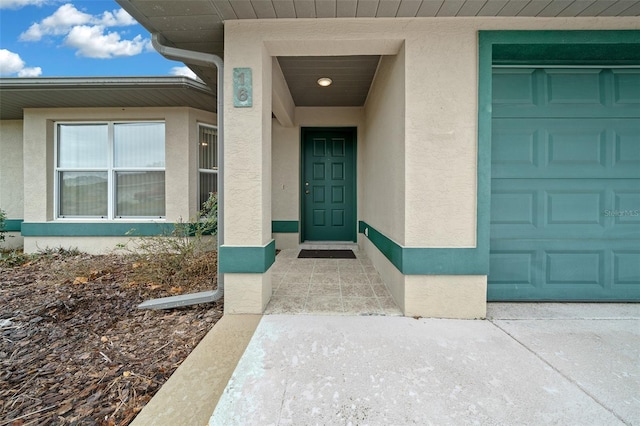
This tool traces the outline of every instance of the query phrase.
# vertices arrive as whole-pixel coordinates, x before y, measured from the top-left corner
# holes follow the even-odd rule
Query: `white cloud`
[[[20,77],[36,77],[42,74],[42,69],[39,67],[25,67],[25,63],[19,55],[6,49],[0,49],[0,75],[11,75],[16,74]]]
[[[98,22],[95,22],[107,27],[118,26],[128,26],[137,24],[137,21],[123,9],[119,9],[111,12],[107,11],[104,12]]]
[[[45,4],[50,3],[50,0],[0,0],[0,9],[17,9],[22,8],[28,6],[41,6]]]
[[[50,16],[44,19],[39,23],[32,24],[31,27],[20,35],[20,40],[25,41],[39,41],[44,35],[62,35],[67,33],[75,26],[90,23],[94,18],[90,15],[79,11],[71,4],[65,4]]]
[[[130,40],[122,40],[119,34],[115,32],[104,33],[104,28],[100,26],[83,26],[74,26],[65,39],[66,45],[77,49],[76,55],[94,58],[110,58],[122,56],[133,56],[142,52],[150,42],[148,39],[144,39],[139,35]]]
[[[42,71],[41,67],[28,67],[24,68],[18,72],[18,77],[37,77],[41,75]]]
[[[50,16],[37,23],[32,24],[30,28],[19,36],[21,41],[39,41],[45,36],[65,36],[64,44],[77,50],[76,55],[94,58],[110,58],[122,56],[131,56],[139,54],[145,50],[152,50],[150,40],[138,35],[131,39],[122,39],[120,33],[113,31],[107,31],[107,28],[129,26],[137,23],[125,10],[121,9],[110,11],[106,11],[98,15],[87,14],[79,10],[71,3],[67,3],[59,8]]]
[[[191,69],[186,66],[178,66],[171,68],[170,73],[171,75],[178,76],[183,76],[191,78],[195,80],[200,80],[197,76]]]

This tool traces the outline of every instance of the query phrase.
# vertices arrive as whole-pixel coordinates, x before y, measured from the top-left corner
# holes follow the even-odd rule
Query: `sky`
[[[152,48],[149,32],[140,25],[113,0],[0,0],[0,77],[53,77],[74,76],[85,77],[108,76],[145,76],[184,75],[195,78],[194,74],[183,63],[166,60]]]

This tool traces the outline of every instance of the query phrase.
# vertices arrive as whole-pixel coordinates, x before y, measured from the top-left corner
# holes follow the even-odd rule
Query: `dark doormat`
[[[310,258],[333,259],[356,259],[356,257],[352,250],[310,250],[304,249],[299,252],[298,258]]]

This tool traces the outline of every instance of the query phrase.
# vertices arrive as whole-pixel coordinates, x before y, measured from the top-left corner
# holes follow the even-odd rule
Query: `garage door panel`
[[[498,285],[518,285],[520,289],[526,286],[534,288],[537,281],[535,274],[535,268],[538,262],[536,258],[537,254],[536,250],[520,251],[514,250],[508,251],[495,250],[491,252],[490,259],[491,283]]]
[[[551,300],[566,301],[615,300],[640,301],[640,250],[634,241],[623,241],[594,239],[578,240],[492,240],[490,256],[490,274],[488,278],[488,300]],[[534,251],[530,247],[538,247]]]
[[[544,285],[597,285],[604,288],[605,254],[603,250],[596,250],[592,251],[584,250],[545,250],[545,264],[544,269],[546,273]]]
[[[614,142],[613,149],[614,150],[613,157],[614,162],[613,167],[617,169],[623,169],[640,176],[640,132],[638,132],[637,125],[626,120],[618,124],[617,128],[613,132],[613,138]]]
[[[544,224],[549,227],[555,227],[566,236],[570,236],[574,232],[581,232],[590,230],[592,228],[597,228],[597,230],[604,230],[605,226],[605,216],[601,213],[604,211],[606,194],[604,190],[585,191],[582,182],[578,181],[579,185],[575,185],[575,188],[568,188],[560,190],[556,190],[544,191],[545,195],[545,217]],[[569,183],[577,184],[575,180]]]
[[[640,71],[633,69],[619,69],[615,70],[612,70],[614,91],[614,105],[619,106],[640,105],[640,84],[638,83],[640,80]]]
[[[493,238],[607,238],[640,239],[640,186],[635,179],[492,179],[491,234]]]
[[[605,216],[613,217],[613,227],[628,227],[627,231],[631,233],[634,231],[640,232],[640,187],[635,190],[624,190],[614,191],[614,201],[615,199],[614,210],[605,210]],[[640,238],[639,234],[636,238]]]
[[[495,69],[493,81],[493,118],[515,117],[520,118],[604,118],[608,117],[623,118],[637,118],[640,114],[640,86],[638,82],[640,72],[636,69],[574,69]]]
[[[492,157],[492,177],[497,178],[632,178],[640,178],[640,133],[637,128],[639,120],[591,119],[532,119],[524,122],[520,119],[493,119]]]
[[[492,194],[492,201],[493,207],[491,213],[491,224],[511,226],[516,225],[534,230],[538,224],[538,191],[532,190],[500,190],[496,189]]]
[[[614,271],[613,282],[614,286],[636,285],[640,285],[640,249],[638,250],[615,250],[612,252],[613,256],[613,267]]]
[[[546,78],[546,98],[548,105],[560,105],[565,106],[578,104],[582,106],[601,107],[605,104],[605,92],[607,86],[604,82],[605,77],[600,69],[585,69],[581,70],[569,69],[559,69],[557,70],[546,70],[545,74]]]
[[[534,126],[522,127],[514,120],[501,120],[494,122],[494,129],[492,141],[492,163],[495,171],[507,174],[513,170],[530,169],[532,173],[536,169],[540,156],[538,143],[541,139],[538,129]]]
[[[520,105],[526,107],[536,107],[536,96],[538,92],[537,87],[535,70],[531,69],[518,69],[516,70],[496,70],[494,71],[501,74],[501,78],[494,78],[493,83],[493,101],[495,105],[501,105],[506,104],[515,106]]]
[[[595,123],[582,120],[570,120],[559,129],[554,126],[548,125],[548,132],[546,142],[546,166],[551,169],[555,168],[563,170],[579,168],[580,173],[589,173],[593,168],[595,172],[603,172],[606,166],[607,154],[607,144],[605,123]],[[565,128],[567,123],[572,128]]]

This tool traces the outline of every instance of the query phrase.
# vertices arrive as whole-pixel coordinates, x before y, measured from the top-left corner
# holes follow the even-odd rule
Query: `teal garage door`
[[[640,68],[591,68],[552,69],[496,68],[493,75],[492,170],[490,271],[488,287],[488,301],[640,301]]]

